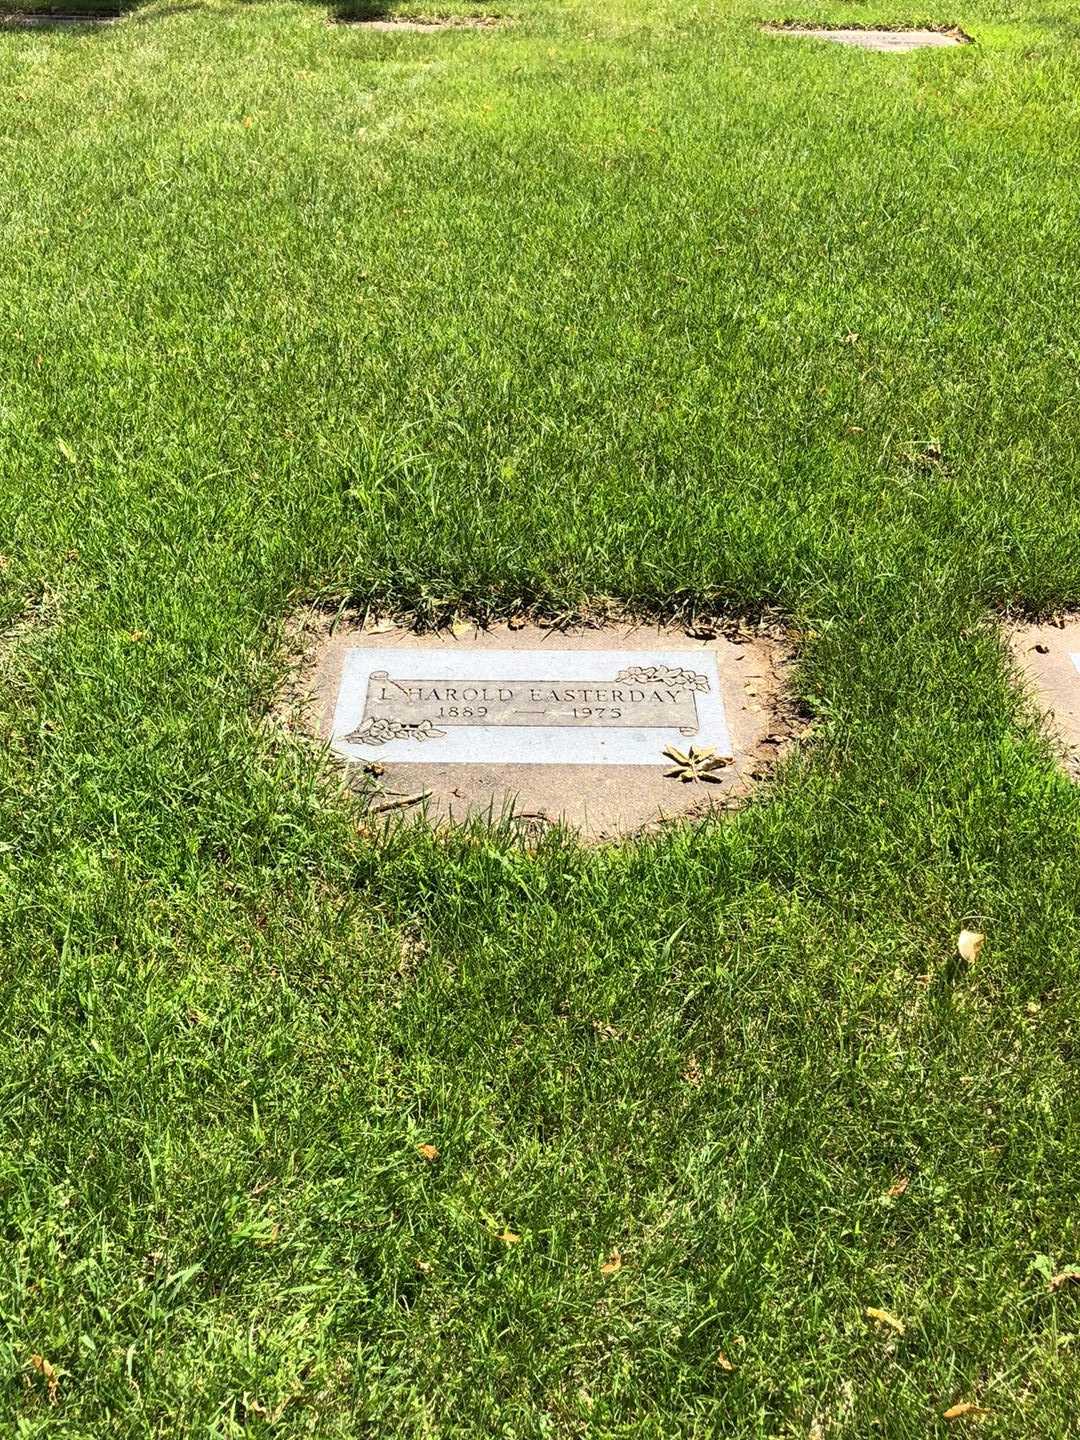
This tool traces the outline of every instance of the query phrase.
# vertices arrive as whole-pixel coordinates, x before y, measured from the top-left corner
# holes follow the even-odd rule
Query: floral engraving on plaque
[[[701,673],[681,668],[662,666],[636,666],[627,668],[619,672],[615,678],[616,682],[631,682],[659,684],[675,690],[687,688],[700,692],[709,692],[709,678]]]
[[[423,741],[445,737],[446,731],[437,728],[427,719],[414,723],[398,721],[388,717],[377,717],[373,716],[365,719],[361,726],[344,737],[346,742],[351,743],[380,745],[395,740],[409,739]]]

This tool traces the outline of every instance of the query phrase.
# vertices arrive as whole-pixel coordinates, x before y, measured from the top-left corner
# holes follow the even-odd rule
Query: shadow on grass
[[[25,31],[46,32],[72,31],[78,33],[103,32],[122,21],[154,22],[201,8],[196,0],[181,0],[166,6],[152,6],[149,0],[0,0],[0,35]],[[307,0],[325,11],[329,22],[336,25],[422,31],[492,28],[506,23],[503,16],[459,0],[393,0],[341,0],[335,5],[324,0]],[[263,0],[237,0],[241,6],[258,5]]]
[[[70,5],[55,8],[31,6],[0,10],[0,29],[41,29],[104,25],[116,22],[136,8],[137,0],[123,5],[116,4]]]
[[[71,0],[67,3],[37,3],[13,5],[0,4],[0,32],[30,30],[36,31],[107,28],[120,21],[135,15],[147,0]],[[145,19],[159,20],[199,8],[193,0],[153,10]]]
[[[142,22],[157,21],[204,8],[195,0],[179,0],[175,3],[146,9],[150,0],[39,0],[25,0],[21,3],[11,3],[7,0],[0,0],[0,32],[20,30],[81,29],[107,28],[120,21],[136,16],[139,11],[147,11],[137,17]],[[312,4],[325,5],[325,0],[311,0]],[[244,0],[244,3],[257,3],[257,0]]]
[[[496,12],[460,3],[400,6],[383,0],[344,0],[330,10],[331,23],[426,29],[453,28],[483,28],[504,23],[503,17]]]
[[[0,33],[6,30],[47,30],[105,28],[134,15],[147,4],[149,0],[0,0]],[[457,0],[427,5],[402,4],[395,0],[343,0],[337,5],[326,6],[326,0],[310,0],[311,4],[327,8],[331,22],[345,24],[400,25],[404,27],[433,28],[444,26],[485,26],[499,23],[499,16]],[[156,20],[200,8],[194,0],[184,3],[153,9],[142,18]],[[242,5],[258,4],[261,0],[239,0]]]
[[[341,22],[358,22],[379,20],[391,21],[398,17],[398,8],[395,4],[382,3],[378,0],[346,0],[346,2],[331,8],[331,19]]]
[[[360,23],[367,21],[397,22],[420,21],[435,23],[442,21],[466,22],[472,20],[484,23],[494,18],[494,12],[470,0],[341,0],[336,4],[331,0],[301,0],[301,2],[326,10],[332,20],[353,21]],[[239,8],[256,7],[267,0],[235,0]],[[136,4],[146,0],[135,0]]]

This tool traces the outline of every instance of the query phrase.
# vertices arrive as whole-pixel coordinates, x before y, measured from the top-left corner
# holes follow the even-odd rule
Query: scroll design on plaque
[[[666,665],[639,665],[624,668],[611,680],[446,679],[394,679],[385,669],[370,672],[360,725],[342,737],[345,743],[378,746],[400,740],[423,742],[445,738],[448,727],[493,725],[529,728],[576,726],[675,729],[687,737],[699,733],[696,694],[710,692],[709,676],[690,669]]]

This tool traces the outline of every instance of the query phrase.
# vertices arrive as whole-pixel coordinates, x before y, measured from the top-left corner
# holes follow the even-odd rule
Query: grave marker
[[[329,743],[367,799],[371,813],[456,821],[479,815],[498,821],[505,814],[532,831],[554,821],[576,826],[588,839],[614,838],[680,817],[694,818],[737,801],[765,776],[799,721],[781,699],[781,670],[790,656],[780,632],[733,627],[730,635],[699,627],[616,624],[561,631],[529,624],[498,624],[482,630],[418,634],[388,623],[362,624],[314,611],[299,620],[297,637],[306,655],[304,672],[282,698],[279,714]]]
[[[1008,633],[1012,652],[1043,714],[1049,716],[1058,738],[1065,767],[1075,779],[1080,779],[1080,619],[1074,615],[1049,623],[1017,625]]]
[[[664,765],[663,749],[691,737],[726,756],[731,750],[715,655],[703,654],[688,664],[685,653],[668,651],[560,651],[555,649],[427,652],[411,649],[355,648],[347,652],[332,733],[334,749],[348,758],[483,764]]]
[[[972,38],[960,29],[954,28],[892,29],[825,27],[815,27],[792,24],[773,24],[762,27],[766,34],[794,37],[818,39],[862,49],[891,53],[906,53],[919,48],[950,47],[972,43]]]

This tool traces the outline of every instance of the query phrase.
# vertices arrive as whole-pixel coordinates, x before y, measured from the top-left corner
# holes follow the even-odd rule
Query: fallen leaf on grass
[[[507,1245],[511,1245],[519,1243],[521,1236],[504,1227],[502,1230],[494,1232],[494,1238],[502,1242]]]
[[[424,1143],[417,1146],[417,1153],[420,1157],[429,1162],[433,1162],[438,1159],[440,1153],[437,1147],[429,1143]]]
[[[1062,1271],[1049,1277],[1047,1284],[1048,1291],[1053,1294],[1071,1283],[1080,1283],[1080,1266],[1074,1265],[1066,1265]]]
[[[674,746],[670,746],[663,751],[664,756],[675,762],[676,768],[664,774],[669,778],[678,778],[685,783],[699,780],[720,783],[720,776],[712,773],[733,763],[730,757],[716,757],[715,747],[696,748],[691,746],[688,752],[683,752]]]
[[[277,1425],[281,1419],[287,1406],[300,1396],[301,1390],[290,1394],[286,1394],[277,1404],[272,1406],[261,1402],[255,1398],[251,1398],[245,1391],[241,1398],[244,1409],[257,1418],[265,1420],[271,1426]]]
[[[985,933],[965,929],[960,932],[957,943],[957,951],[961,958],[968,964],[974,964],[978,959],[986,938]]]
[[[600,1266],[600,1273],[604,1275],[611,1275],[619,1272],[622,1267],[622,1260],[621,1255],[618,1249],[614,1249],[611,1253],[607,1261]]]
[[[725,1372],[730,1373],[735,1371],[735,1366],[722,1350],[717,1352],[716,1362],[719,1368]]]
[[[46,1381],[48,1392],[49,1404],[57,1404],[59,1385],[59,1372],[44,1356],[35,1353],[31,1357],[31,1365]]]
[[[973,1402],[960,1402],[943,1411],[943,1418],[950,1420],[966,1418],[977,1418],[989,1416],[991,1411]]]
[[[898,1335],[904,1335],[906,1328],[904,1322],[889,1312],[875,1307],[865,1307],[865,1316],[879,1325],[890,1328]]]
[[[902,1176],[892,1185],[888,1189],[885,1193],[886,1197],[894,1199],[899,1198],[905,1194],[909,1187],[910,1183],[910,1177],[906,1176]]]

